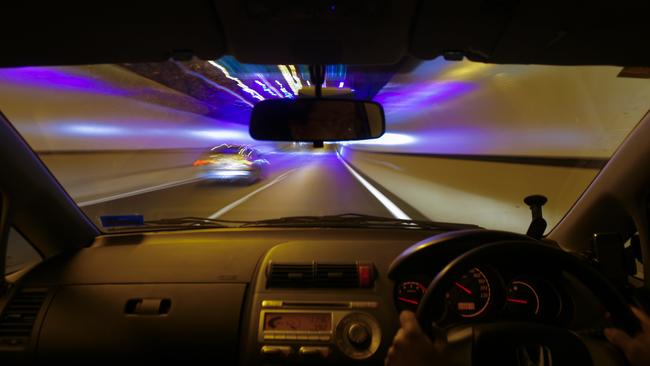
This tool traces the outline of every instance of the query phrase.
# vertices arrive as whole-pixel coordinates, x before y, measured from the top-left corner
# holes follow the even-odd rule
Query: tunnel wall
[[[530,211],[523,201],[524,197],[533,194],[543,194],[550,199],[544,207],[544,215],[549,224],[549,230],[559,221],[598,173],[598,169],[575,168],[490,162],[453,160],[420,155],[369,152],[347,147],[341,149],[342,157],[362,174],[393,194],[431,220],[477,224],[486,228],[496,227],[517,232],[525,232],[531,219]]]
[[[40,157],[76,202],[85,205],[99,199],[105,199],[115,195],[161,186],[169,186],[179,183],[191,181],[197,177],[197,169],[191,165],[205,150],[201,149],[169,149],[161,150],[91,151],[87,150],[82,153],[76,152],[51,152],[40,154]]]
[[[0,69],[0,109],[41,158],[72,197],[80,204],[161,185],[168,185],[194,178],[197,170],[190,165],[201,152],[221,143],[247,143],[251,142],[246,126],[210,118],[205,104],[117,65],[90,65],[70,67],[31,67],[8,69]]]
[[[36,152],[55,151],[106,150],[129,149],[135,150],[208,147],[226,142],[239,143],[251,143],[247,126],[209,117],[206,104],[116,65],[91,65],[93,66],[0,69],[0,111],[8,118]]]
[[[374,151],[419,153],[561,157],[588,157],[609,158],[623,140],[650,108],[650,84],[647,79],[620,77],[621,67],[601,66],[497,65],[468,62],[447,62],[440,58],[421,64],[410,73],[396,74],[375,98],[385,109],[389,132],[385,137],[356,144],[355,148]]]

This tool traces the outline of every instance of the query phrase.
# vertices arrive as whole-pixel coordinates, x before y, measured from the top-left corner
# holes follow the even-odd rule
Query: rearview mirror
[[[250,134],[255,140],[276,141],[300,141],[309,142],[359,140],[377,138],[383,135],[385,131],[385,122],[383,108],[376,102],[341,99],[276,99],[263,101],[256,104],[251,115],[250,126]]]

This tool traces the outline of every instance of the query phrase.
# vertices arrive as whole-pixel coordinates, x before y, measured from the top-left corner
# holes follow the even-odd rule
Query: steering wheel
[[[544,263],[573,275],[591,290],[610,314],[613,325],[624,330],[629,334],[636,334],[640,329],[639,321],[632,313],[623,296],[598,272],[582,259],[563,250],[542,243],[529,240],[508,240],[484,245],[468,251],[451,261],[431,282],[417,310],[417,319],[423,330],[436,342],[442,342],[443,352],[453,364],[468,365],[550,365],[549,360],[555,365],[593,365],[595,361],[601,361],[605,364],[624,364],[622,357],[606,342],[595,337],[578,334],[568,329],[529,322],[511,322],[501,321],[452,327],[444,329],[438,328],[434,323],[436,317],[444,311],[445,294],[451,286],[453,281],[472,268],[480,264],[519,261],[529,261]]]

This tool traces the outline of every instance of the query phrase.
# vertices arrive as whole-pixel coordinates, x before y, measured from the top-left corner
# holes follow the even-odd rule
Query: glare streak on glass
[[[302,83],[301,80],[297,74],[297,71],[294,65],[289,65],[289,68],[291,72],[292,77],[293,77],[298,88],[299,89],[303,88],[302,87]]]
[[[184,73],[188,74],[200,79],[208,84],[213,87],[226,92],[234,96],[240,100],[244,103],[253,108],[253,104],[248,101],[240,95],[225,87],[217,83],[203,75],[190,69],[186,67],[180,62],[176,62],[176,65],[183,70]]]
[[[287,66],[283,65],[278,65],[278,68],[282,74],[287,83],[289,87],[292,91],[294,95],[298,95],[299,86],[297,84]]]
[[[256,91],[252,89],[245,84],[239,79],[235,77],[231,76],[225,68],[214,61],[208,61],[208,63],[217,68],[221,70],[224,75],[229,79],[234,81],[243,91],[249,94],[256,99],[261,101],[266,99]]]
[[[277,94],[271,90],[268,86],[259,80],[255,80],[255,83],[262,87],[264,91],[273,96],[278,96],[278,94]]]
[[[281,92],[277,89],[276,89],[272,83],[268,81],[264,74],[260,73],[257,73],[256,75],[269,89],[279,97],[281,98],[283,97]]]
[[[279,86],[281,92],[284,93],[285,97],[288,98],[293,98],[294,96],[288,91],[286,89],[280,81],[276,80],[275,79],[275,83]]]

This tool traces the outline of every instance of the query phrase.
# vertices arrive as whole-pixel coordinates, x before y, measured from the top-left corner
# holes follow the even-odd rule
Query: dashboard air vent
[[[332,287],[336,288],[349,287],[359,287],[359,280],[357,266],[356,264],[315,264],[315,269],[316,275],[315,277],[316,287]]]
[[[268,281],[267,283],[268,287],[308,287],[314,280],[313,264],[280,264],[271,262],[269,268]]]
[[[44,302],[47,295],[47,291],[42,289],[25,289],[14,295],[0,317],[0,338],[10,340],[20,338],[26,338],[30,336],[37,316]]]
[[[267,287],[286,288],[310,287],[313,288],[364,288],[373,286],[374,276],[373,265],[369,263],[352,263],[330,264],[313,262],[310,264],[284,264],[269,262],[267,277]]]

